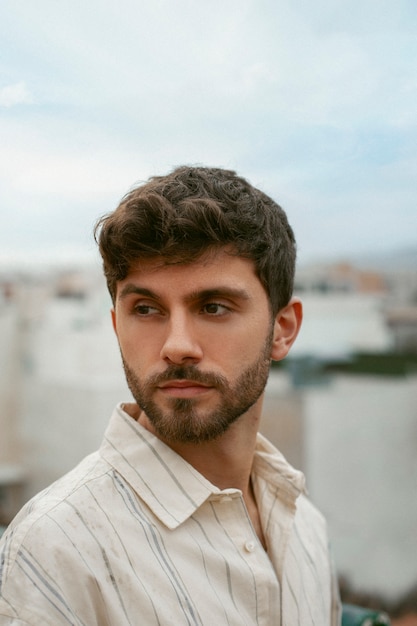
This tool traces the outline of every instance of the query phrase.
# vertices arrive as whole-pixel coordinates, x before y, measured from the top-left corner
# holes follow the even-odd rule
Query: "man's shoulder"
[[[319,536],[323,537],[327,545],[327,521],[325,516],[322,511],[318,507],[316,503],[312,502],[307,494],[302,493],[297,500],[295,518],[295,524],[299,531],[299,532],[308,537],[311,537],[313,541]]]
[[[317,524],[321,526],[326,526],[326,520],[322,512],[314,502],[312,501],[307,493],[302,493],[297,500],[297,512],[299,516],[313,520]]]
[[[91,507],[94,489],[105,489],[105,485],[111,469],[107,462],[103,461],[98,453],[93,453],[84,459],[73,469],[36,495],[27,502],[16,516],[7,529],[2,539],[3,548],[7,542],[9,558],[13,558],[23,545],[44,542],[50,545],[59,524],[70,525],[73,517],[81,514],[82,510]]]

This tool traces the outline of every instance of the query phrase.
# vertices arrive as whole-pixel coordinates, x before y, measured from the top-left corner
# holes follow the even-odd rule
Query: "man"
[[[98,221],[96,234],[113,303],[112,318],[127,378],[135,403],[118,405],[114,412],[100,450],[24,507],[2,540],[0,624],[61,625],[233,625],[334,626],[339,623],[338,600],[328,552],[325,522],[304,495],[304,479],[258,431],[263,397],[271,359],[284,359],[296,338],[302,319],[301,302],[292,296],[295,260],[295,239],[284,212],[274,201],[229,170],[199,167],[180,167],[167,176],[155,177],[127,194],[115,211]]]

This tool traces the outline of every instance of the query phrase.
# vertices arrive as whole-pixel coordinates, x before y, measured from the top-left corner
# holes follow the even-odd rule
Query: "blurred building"
[[[292,463],[306,472],[309,494],[327,517],[338,570],[359,586],[389,594],[399,593],[417,580],[417,550],[414,545],[417,526],[417,454],[417,368],[412,356],[403,359],[403,347],[413,345],[416,330],[408,317],[396,317],[393,312],[398,306],[412,308],[412,278],[409,291],[395,290],[395,282],[373,272],[362,273],[345,264],[327,270],[312,268],[297,275],[297,292],[304,301],[305,321],[291,358],[270,372],[261,430],[278,446]],[[92,272],[54,272],[39,277],[10,275],[0,281],[0,510],[0,522],[8,520],[23,501],[73,467],[81,458],[98,447],[114,404],[130,398],[110,320],[110,302],[102,277]]]
[[[386,320],[391,332],[394,347],[397,352],[408,352],[417,353],[417,304],[405,306],[394,307],[388,310],[386,316]]]

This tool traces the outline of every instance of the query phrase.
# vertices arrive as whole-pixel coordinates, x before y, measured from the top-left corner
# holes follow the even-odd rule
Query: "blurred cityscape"
[[[290,358],[272,368],[266,394],[262,430],[291,462],[306,473],[309,495],[326,516],[337,570],[354,588],[395,598],[417,583],[417,248],[398,254],[344,262],[307,264],[297,269],[296,292],[304,301],[304,325]],[[84,268],[0,269],[0,523],[6,525],[23,503],[31,496],[73,467],[80,459],[98,447],[115,403],[130,399],[110,321],[110,301],[100,268],[92,265]]]

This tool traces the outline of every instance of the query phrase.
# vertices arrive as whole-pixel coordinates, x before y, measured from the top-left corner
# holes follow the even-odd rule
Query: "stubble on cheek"
[[[230,384],[227,379],[212,372],[202,372],[194,366],[170,366],[163,373],[149,377],[143,383],[122,357],[127,381],[134,398],[153,426],[157,434],[168,442],[199,443],[212,440],[220,436],[257,401],[264,390],[269,374],[272,335],[269,335],[257,360],[244,370],[234,385]],[[157,401],[158,385],[174,380],[185,379],[202,383],[210,387],[218,398],[214,406],[212,400],[207,404],[204,398],[166,398],[161,402]]]

